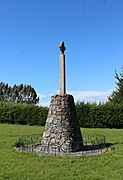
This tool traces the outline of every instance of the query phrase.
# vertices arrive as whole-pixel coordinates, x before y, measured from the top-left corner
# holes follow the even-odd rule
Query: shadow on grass
[[[107,143],[103,145],[102,144],[98,145],[85,145],[82,147],[82,151],[91,151],[103,149],[111,147],[113,147],[114,144],[112,143]],[[116,144],[116,143],[115,142],[115,144]]]

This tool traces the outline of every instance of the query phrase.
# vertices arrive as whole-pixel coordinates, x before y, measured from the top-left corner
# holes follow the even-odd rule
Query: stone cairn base
[[[54,151],[61,153],[74,152],[80,151],[82,150],[83,142],[78,121],[77,122],[76,111],[73,97],[74,96],[65,94],[66,95],[58,95],[52,96],[47,119],[46,121],[44,135],[43,133],[43,138],[41,143],[42,145],[41,146],[42,152],[47,153],[51,153]]]

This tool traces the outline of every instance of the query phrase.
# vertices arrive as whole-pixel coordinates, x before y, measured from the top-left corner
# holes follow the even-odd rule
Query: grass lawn
[[[83,134],[98,134],[105,135],[108,143],[113,143],[112,149],[101,155],[81,157],[47,157],[39,156],[35,154],[18,152],[14,150],[14,145],[18,138],[23,135],[36,134],[42,134],[45,127],[33,126],[24,126],[16,125],[0,124],[0,180],[65,180],[69,179],[70,180],[123,180],[123,129],[82,129]]]

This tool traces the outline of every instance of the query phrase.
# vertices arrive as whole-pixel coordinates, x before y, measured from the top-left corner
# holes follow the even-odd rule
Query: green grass
[[[105,135],[108,143],[112,143],[114,144],[112,148],[104,154],[100,155],[84,157],[47,157],[39,156],[35,154],[18,152],[14,149],[14,145],[18,140],[19,137],[23,135],[36,134],[42,134],[44,129],[43,127],[35,126],[22,126],[16,125],[0,124],[0,180],[68,180],[66,179],[73,180],[123,180],[123,129],[82,129],[83,134],[100,134]]]

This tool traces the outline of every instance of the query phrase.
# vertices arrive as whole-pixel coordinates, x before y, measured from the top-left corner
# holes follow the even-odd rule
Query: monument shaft
[[[65,95],[66,93],[66,84],[65,69],[65,56],[64,52],[66,48],[65,49],[64,42],[65,41],[62,41],[59,46],[60,50],[60,95]]]
[[[66,94],[66,84],[65,71],[65,57],[64,53],[60,53],[60,95],[62,95]]]

